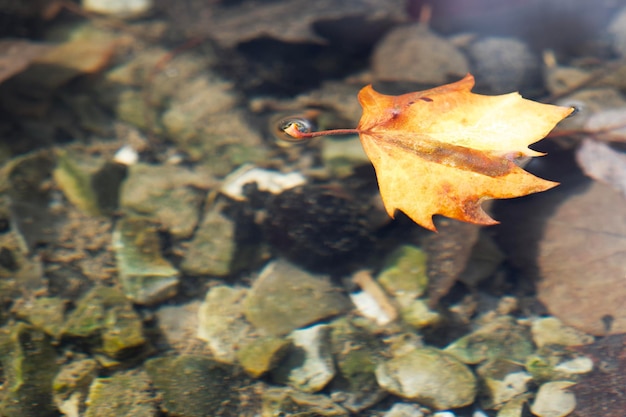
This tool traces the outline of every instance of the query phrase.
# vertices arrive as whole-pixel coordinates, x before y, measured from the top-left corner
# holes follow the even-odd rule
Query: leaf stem
[[[294,122],[288,124],[283,130],[286,134],[294,138],[301,139],[305,139],[323,136],[339,135],[343,135],[358,134],[360,130],[356,129],[337,129],[327,130],[312,132],[305,132],[299,129],[299,124]]]

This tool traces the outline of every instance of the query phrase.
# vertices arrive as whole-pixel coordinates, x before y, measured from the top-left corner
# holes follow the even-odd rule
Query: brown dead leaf
[[[626,332],[626,287],[624,279],[626,275],[626,202],[623,196],[604,184],[593,182],[587,187],[580,188],[566,197],[561,196],[562,200],[546,223],[542,239],[539,243],[537,262],[541,279],[537,287],[538,297],[551,313],[569,325],[594,335],[608,334],[614,334]]]
[[[399,22],[404,19],[404,0],[387,0],[383,2],[376,0],[318,0],[314,1],[306,0],[265,1],[251,0],[239,2],[235,5],[225,4],[210,4],[206,1],[202,2],[190,0],[176,2],[161,0],[158,7],[165,11],[174,21],[174,23],[193,36],[209,36],[228,48],[259,37],[268,37],[287,42],[320,42],[324,40],[312,29],[314,24],[333,20],[360,17],[372,23],[379,21]]]
[[[476,224],[489,225],[498,223],[483,211],[480,204],[487,199],[516,197],[547,190],[558,184],[534,176],[518,166],[515,161],[520,158],[543,155],[527,147],[545,136],[558,122],[571,113],[572,109],[539,103],[524,99],[516,93],[494,96],[487,96],[471,93],[475,78],[469,75],[457,82],[424,91],[397,96],[379,94],[370,86],[363,88],[358,96],[363,109],[363,115],[357,127],[365,151],[375,167],[381,194],[388,214],[393,217],[396,210],[401,210],[417,223],[431,230],[436,230],[431,216],[437,214]]]
[[[576,156],[578,164],[588,176],[608,185],[620,192],[626,197],[626,153],[620,152],[603,143],[588,138],[582,141],[581,146],[577,149]]]

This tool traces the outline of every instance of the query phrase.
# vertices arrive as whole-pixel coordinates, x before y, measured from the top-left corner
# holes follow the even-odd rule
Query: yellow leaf
[[[357,128],[364,150],[374,165],[381,193],[387,211],[392,218],[399,209],[417,223],[431,230],[436,230],[431,217],[437,214],[476,224],[489,225],[498,223],[482,211],[481,202],[487,199],[517,197],[546,190],[558,184],[541,179],[525,171],[515,163],[519,158],[543,155],[527,147],[546,136],[557,123],[571,113],[572,109],[525,100],[517,92],[493,97],[471,93],[475,78],[469,74],[460,81],[428,90],[397,96],[379,94],[370,86],[363,87],[358,97],[363,109],[363,114]]]

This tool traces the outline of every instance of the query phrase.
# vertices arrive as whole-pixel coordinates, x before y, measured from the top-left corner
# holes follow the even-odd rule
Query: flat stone
[[[473,403],[477,392],[477,382],[475,376],[469,368],[451,355],[434,348],[420,348],[409,352],[382,363],[376,368],[376,376],[379,384],[386,390],[395,395],[415,401],[438,410],[463,407]]]
[[[175,295],[177,290],[179,272],[161,255],[160,244],[157,228],[152,224],[144,219],[138,218],[124,218],[117,222],[113,235],[113,248],[115,252],[120,282],[125,295],[134,302],[140,304],[152,304],[162,301]]]
[[[323,389],[334,376],[336,371],[334,366],[329,343],[329,325],[317,325],[308,328],[294,331],[288,336],[293,344],[285,359],[272,374],[276,381],[283,384],[288,384],[301,391],[314,393]]]
[[[159,413],[148,375],[145,371],[128,371],[115,373],[110,377],[96,379],[91,386],[88,399],[88,407],[85,413],[85,417],[107,417],[112,415],[121,416],[146,417],[156,417]]]
[[[531,331],[534,343],[539,347],[550,345],[571,346],[586,345],[594,342],[594,337],[572,327],[565,325],[562,321],[555,317],[547,317],[537,319],[532,322]]]
[[[279,360],[283,357],[287,350],[291,346],[291,342],[286,339],[269,336],[256,339],[242,347],[237,352],[237,358],[239,363],[246,372],[253,377],[258,378],[275,367]]]
[[[576,408],[576,399],[574,394],[567,389],[575,384],[570,381],[553,381],[542,384],[531,406],[531,411],[535,416],[542,417],[564,417],[571,413]]]
[[[376,46],[373,55],[373,71],[376,79],[386,81],[406,81],[429,85],[438,85],[448,83],[451,77],[460,79],[469,72],[469,65],[467,59],[451,42],[429,30],[426,25],[413,24],[399,26],[389,32]]]
[[[193,238],[186,247],[181,267],[184,272],[191,275],[202,275],[225,276],[235,271],[235,258],[237,253],[236,230],[235,222],[220,212],[219,207],[211,209],[207,212],[195,233]]]
[[[253,341],[253,328],[243,317],[243,302],[247,293],[246,289],[221,285],[211,288],[208,292],[198,311],[198,324],[197,337],[207,342],[207,345],[217,360],[228,363],[235,363],[237,358],[236,352],[237,348]]]
[[[313,275],[283,260],[279,260],[271,263],[266,266],[255,281],[244,303],[246,318],[259,330],[270,335],[283,335],[302,327],[339,314],[350,308],[350,302],[339,290],[331,284],[328,277],[320,275]]]

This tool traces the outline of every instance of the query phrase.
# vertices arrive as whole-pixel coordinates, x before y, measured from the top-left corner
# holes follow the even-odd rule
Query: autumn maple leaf
[[[402,211],[414,221],[427,229],[436,230],[432,218],[436,214],[476,224],[489,225],[498,223],[481,209],[481,203],[488,199],[512,198],[547,190],[559,184],[536,177],[520,168],[517,162],[524,158],[544,155],[527,147],[545,137],[556,124],[571,113],[573,109],[535,102],[522,98],[517,92],[493,97],[471,93],[474,82],[473,76],[469,74],[460,81],[423,91],[394,96],[377,93],[370,85],[359,91],[358,99],[363,108],[363,114],[356,129],[344,129],[316,132],[303,132],[299,123],[286,123],[283,131],[295,138],[304,138],[334,134],[358,133],[365,151],[375,168],[382,198],[388,214],[393,218],[396,210]]]

